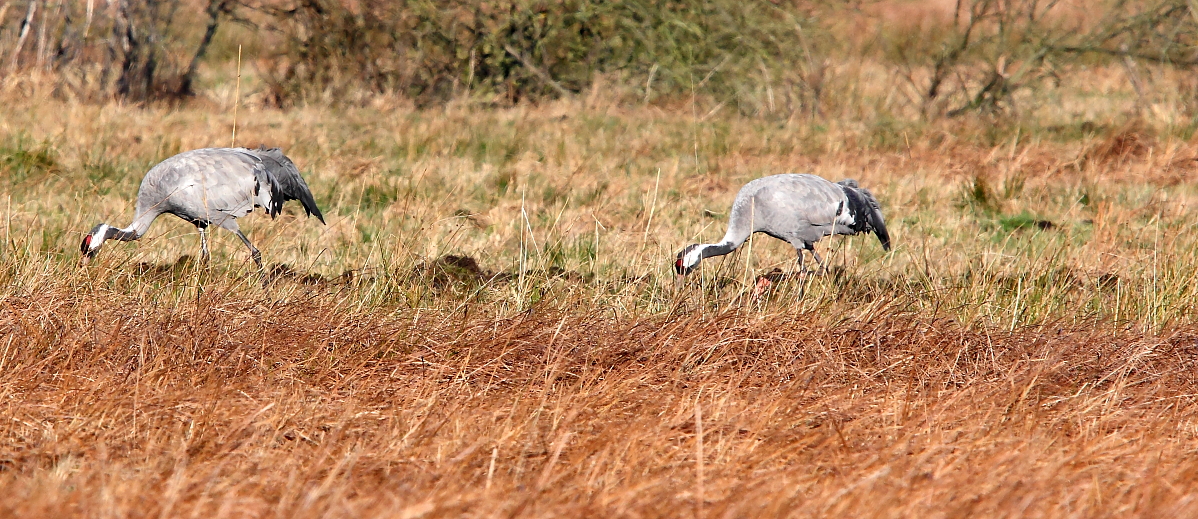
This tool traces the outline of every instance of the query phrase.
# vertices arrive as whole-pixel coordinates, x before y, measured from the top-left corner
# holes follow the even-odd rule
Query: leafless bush
[[[736,2],[709,0],[694,5],[632,1],[616,3],[576,0],[558,3],[537,3],[507,0],[483,2],[453,1],[434,4],[416,1],[390,2],[371,0],[352,5],[338,0],[306,0],[292,6],[261,6],[273,29],[288,41],[273,58],[268,74],[274,100],[281,102],[318,95],[341,100],[357,89],[400,93],[422,102],[438,102],[467,91],[495,96],[505,102],[570,95],[590,87],[599,74],[618,74],[640,89],[646,102],[663,95],[689,95],[693,88],[750,111],[774,104],[774,89],[808,89],[807,95],[793,104],[811,109],[819,88],[808,88],[808,79],[819,77],[825,69],[812,58],[811,45],[804,41],[800,21],[806,20],[799,10],[762,1]],[[788,74],[795,63],[804,63],[802,74]]]
[[[924,117],[957,116],[970,112],[1007,113],[1016,110],[1016,92],[1049,82],[1059,81],[1064,67],[1087,55],[1115,57],[1133,67],[1136,59],[1185,66],[1197,65],[1194,43],[1198,25],[1188,0],[1167,0],[1152,2],[1114,1],[1095,8],[1101,14],[1093,24],[1075,20],[1061,13],[1058,0],[958,0],[950,21],[930,31],[899,31],[889,35],[887,53],[900,64],[899,74],[911,88]],[[1140,86],[1133,72],[1128,72],[1138,91]]]
[[[397,95],[425,104],[439,103],[466,93],[503,103],[567,96],[593,87],[598,77],[615,78],[625,98],[646,103],[703,96],[712,107],[734,106],[741,114],[819,114],[836,61],[872,52],[854,42],[857,36],[834,21],[853,14],[851,8],[820,3],[712,0],[689,3],[579,0],[552,3],[523,0],[466,1],[382,0],[114,0],[109,2],[50,0],[9,0],[0,7],[0,73],[10,80],[34,73],[50,78],[61,93],[77,97],[139,100],[186,97],[194,93],[196,76],[223,23],[252,20],[263,48],[275,49],[254,59],[267,86],[267,101],[281,106],[305,99],[344,102],[378,94]],[[1198,28],[1191,0],[1110,0],[1094,7],[1086,21],[1073,20],[1055,0],[959,0],[949,17],[930,27],[881,26],[885,57],[897,66],[919,113],[925,117],[1016,112],[1019,92],[1059,80],[1076,63],[1114,59],[1128,67],[1130,80],[1139,85],[1135,61],[1150,61],[1185,67],[1195,65]]]
[[[116,0],[99,5],[93,0],[78,2],[30,0],[18,11],[9,7],[19,3],[14,0],[0,7],[0,44],[9,43],[3,77],[10,80],[22,73],[51,74],[57,89],[63,93],[85,98],[106,98],[112,96],[138,101],[157,98],[186,96],[191,94],[198,67],[207,52],[220,21],[232,13],[233,0],[210,0],[203,4],[185,4],[177,0]],[[198,17],[204,21],[198,43],[191,41],[189,28],[197,27],[187,23]],[[191,56],[186,61],[174,56]],[[203,7],[202,11],[190,12],[197,7]]]

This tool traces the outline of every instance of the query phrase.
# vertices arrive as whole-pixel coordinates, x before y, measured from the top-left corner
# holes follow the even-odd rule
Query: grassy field
[[[1198,288],[1193,179],[1198,153],[1175,91],[1141,108],[1118,70],[1097,68],[1041,98],[1020,101],[1029,115],[1016,120],[968,118],[923,122],[891,118],[885,76],[864,63],[838,71],[875,108],[831,105],[824,117],[740,117],[714,103],[634,105],[601,91],[538,106],[483,108],[465,101],[422,111],[381,98],[369,108],[240,108],[237,145],[281,145],[300,167],[326,216],[326,227],[293,206],[274,222],[258,214],[241,225],[263,251],[271,280],[264,287],[238,239],[216,230],[211,263],[197,265],[198,238],[192,226],[165,215],[139,243],[109,243],[93,264],[78,267],[79,241],[95,223],[128,224],[140,178],[154,163],[185,149],[230,145],[231,109],[223,83],[183,107],[81,104],[10,86],[0,125],[4,241],[0,269],[0,514],[13,516],[302,517],[574,516],[1181,516],[1198,514],[1192,483],[1198,472],[1195,292]],[[670,263],[684,244],[719,239],[736,189],[751,178],[791,171],[858,180],[882,202],[895,247],[886,254],[872,236],[828,238],[819,248],[832,267],[827,275],[791,279],[757,295],[757,276],[795,265],[793,248],[758,236],[735,254],[705,262],[685,284],[675,283]]]

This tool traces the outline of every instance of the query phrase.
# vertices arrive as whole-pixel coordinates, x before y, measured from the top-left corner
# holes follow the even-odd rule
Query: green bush
[[[293,10],[273,12],[274,18],[291,22],[279,24],[289,43],[278,52],[270,80],[275,100],[281,103],[316,95],[345,100],[358,89],[401,93],[424,103],[442,101],[467,91],[509,102],[564,95],[588,89],[598,74],[621,73],[629,84],[644,85],[638,94],[647,100],[658,95],[689,95],[693,87],[709,95],[743,104],[759,83],[778,79],[800,61],[810,61],[802,12],[765,1],[706,0],[689,2],[567,0],[558,2],[452,0],[447,2],[366,0],[357,11],[338,0],[311,0]]]

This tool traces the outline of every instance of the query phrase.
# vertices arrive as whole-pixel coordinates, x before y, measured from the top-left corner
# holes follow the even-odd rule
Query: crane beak
[[[80,259],[79,262],[79,266],[81,267],[85,267],[90,263],[91,257],[87,255],[83,255]]]

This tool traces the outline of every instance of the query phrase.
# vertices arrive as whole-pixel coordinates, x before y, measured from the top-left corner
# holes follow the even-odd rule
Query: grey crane
[[[86,263],[97,254],[106,240],[132,241],[141,238],[159,215],[169,213],[195,225],[201,234],[201,260],[208,260],[207,227],[215,225],[235,233],[249,249],[255,264],[261,269],[261,253],[240,230],[235,220],[249,214],[257,207],[262,207],[272,218],[278,216],[285,201],[299,200],[308,216],[315,216],[324,224],[323,215],[317,206],[308,187],[294,164],[280,149],[261,147],[257,149],[235,148],[209,148],[187,151],[168,158],[149,170],[140,185],[133,222],[127,228],[117,228],[104,223],[97,224],[83,239],[81,246],[82,262]]]
[[[822,268],[823,262],[813,245],[825,236],[834,234],[853,235],[868,232],[874,232],[885,250],[890,250],[890,239],[878,202],[869,190],[860,187],[855,180],[848,179],[834,183],[812,174],[779,174],[753,180],[741,188],[732,205],[727,233],[719,243],[689,245],[677,254],[675,270],[680,277],[687,275],[705,258],[728,254],[745,242],[752,233],[760,232],[785,241],[794,246],[798,254],[798,267],[802,267],[804,250],[808,250]]]

